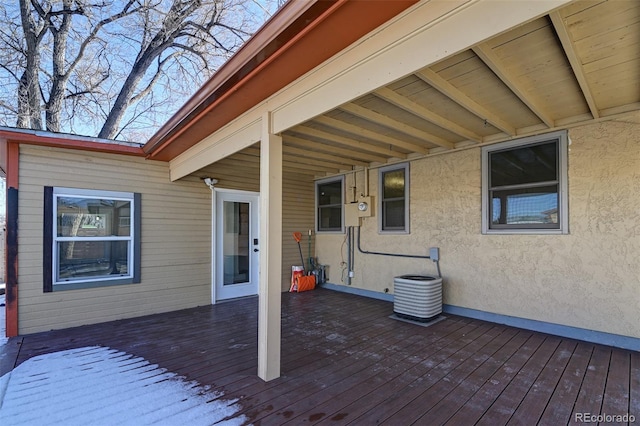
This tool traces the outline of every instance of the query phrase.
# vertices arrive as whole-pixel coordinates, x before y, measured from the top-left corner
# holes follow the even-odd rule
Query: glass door
[[[218,192],[216,198],[216,239],[217,243],[215,261],[216,300],[221,300],[258,294],[258,262],[259,246],[257,212],[259,199],[257,195],[238,192]]]

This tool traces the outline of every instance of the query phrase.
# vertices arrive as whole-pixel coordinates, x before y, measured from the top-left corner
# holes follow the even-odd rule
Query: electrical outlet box
[[[439,248],[437,247],[433,247],[429,249],[429,255],[431,260],[435,262],[435,261],[439,261]]]
[[[344,205],[345,226],[349,227],[350,226],[360,226],[360,217],[358,207],[358,203],[350,203]]]

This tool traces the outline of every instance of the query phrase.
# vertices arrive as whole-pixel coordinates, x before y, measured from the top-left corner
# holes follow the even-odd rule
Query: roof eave
[[[281,34],[317,3],[321,3],[324,7],[328,7],[335,1],[319,0],[310,0],[308,1],[289,1],[272,16],[231,58],[222,65],[208,81],[191,96],[187,101],[148,141],[143,148],[148,155],[153,155],[161,146],[165,144],[172,134],[179,130],[187,124],[196,112],[221,94],[221,89],[229,82],[243,74],[249,73],[275,52],[266,52],[271,45],[276,41]],[[279,40],[286,43],[287,40]]]
[[[309,2],[290,2],[277,14],[235,55],[190,100],[144,146],[148,158],[169,161],[295,80],[388,20],[415,4],[417,0],[409,0],[389,2],[351,2],[346,0],[328,1],[315,1]],[[298,3],[307,3],[304,11]],[[295,6],[295,10],[286,10]],[[303,52],[314,52],[307,55]],[[364,6],[367,13],[363,13]]]
[[[0,127],[0,140],[21,144],[26,144],[71,149],[136,156],[144,156],[145,154],[141,146],[134,144],[75,135],[71,135],[28,129],[18,129],[4,127]]]

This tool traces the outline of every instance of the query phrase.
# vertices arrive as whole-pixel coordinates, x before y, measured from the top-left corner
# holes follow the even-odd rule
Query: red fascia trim
[[[145,152],[152,153],[168,138],[172,136],[172,132],[179,128],[184,122],[189,121],[193,114],[197,114],[200,108],[205,107],[217,93],[221,93],[234,84],[254,67],[271,54],[271,50],[280,42],[286,40],[287,34],[283,34],[282,28],[289,29],[301,17],[310,14],[314,16],[330,6],[331,2],[327,0],[289,1],[279,10],[235,53],[231,59],[224,63],[220,67],[204,85],[197,90],[191,97],[147,142],[144,147]]]
[[[3,138],[12,143],[25,144],[63,148],[97,152],[137,156],[146,156],[142,147],[138,147],[116,144],[89,141],[66,138],[63,136],[43,136],[35,134],[6,131],[0,131],[0,138]]]
[[[147,158],[154,158],[161,154],[162,151],[187,130],[196,122],[236,92],[249,81],[277,59],[291,46],[297,42],[347,2],[349,0],[339,0],[303,29],[266,59],[259,64],[246,75],[242,78],[230,89],[222,94],[213,102],[189,121],[184,124],[173,134],[158,146],[152,147],[153,151],[148,154]]]
[[[263,100],[335,54],[372,30],[413,5],[418,0],[367,2],[348,1],[342,0],[337,2],[296,32],[290,41],[273,52],[257,67],[227,88],[222,85],[217,88],[218,92],[206,92],[199,96],[212,104],[204,105],[197,115],[179,117],[180,122],[173,127],[175,132],[149,142],[144,148],[150,158],[166,161],[171,160]]]

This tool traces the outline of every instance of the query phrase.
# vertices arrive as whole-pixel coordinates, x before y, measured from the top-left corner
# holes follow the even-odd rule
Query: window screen
[[[553,137],[528,138],[529,143],[511,143],[484,148],[483,156],[485,175],[483,190],[486,207],[484,213],[486,226],[486,230],[563,230],[562,224],[566,210],[566,203],[562,198],[567,196],[563,188],[566,184],[566,157],[563,151],[565,145],[560,135]]]

